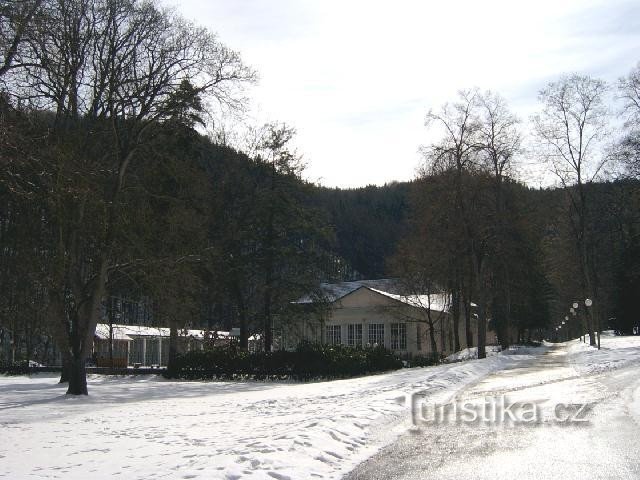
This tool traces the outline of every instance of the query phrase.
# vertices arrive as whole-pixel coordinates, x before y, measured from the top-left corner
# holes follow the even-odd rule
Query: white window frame
[[[341,332],[341,325],[326,325],[326,343],[329,345],[338,345],[342,343]]]
[[[406,323],[391,323],[391,350],[406,350],[407,346]]]
[[[385,323],[372,323],[368,325],[368,341],[369,345],[373,346],[375,345],[384,347],[385,343],[384,341],[385,327]]]
[[[347,345],[351,347],[362,347],[363,337],[362,324],[347,324]]]

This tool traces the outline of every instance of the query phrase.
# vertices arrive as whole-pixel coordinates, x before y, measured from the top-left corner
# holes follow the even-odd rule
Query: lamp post
[[[575,316],[573,317],[577,317],[579,321],[578,323],[580,328],[581,334],[581,338],[584,344],[585,341],[586,343],[586,338],[584,321],[578,317],[578,309],[579,305],[578,302],[573,302],[571,309],[570,307],[570,312]]]
[[[562,324],[560,324],[559,326],[558,324],[559,334],[559,341],[562,342],[563,340]]]
[[[599,351],[600,349],[600,343],[601,345],[600,339],[601,331],[600,318],[598,315],[596,323],[597,327],[597,347]],[[593,305],[593,301],[589,298],[586,298],[584,302],[585,306],[586,308],[587,306],[587,314],[588,312],[588,308],[589,308]]]
[[[578,336],[582,342],[582,329],[579,323],[577,322],[576,313],[575,309],[571,306],[569,310],[569,311],[572,316],[573,320],[576,325],[576,327],[578,332]]]

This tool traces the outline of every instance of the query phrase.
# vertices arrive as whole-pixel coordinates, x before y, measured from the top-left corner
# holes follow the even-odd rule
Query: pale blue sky
[[[306,177],[329,186],[356,186],[411,179],[421,160],[417,148],[430,140],[423,123],[427,110],[455,97],[456,90],[476,86],[497,91],[509,100],[513,110],[525,120],[536,108],[538,90],[563,73],[577,71],[613,81],[630,70],[640,59],[640,3],[636,0],[542,0],[531,2],[500,0],[473,1],[277,0],[166,0],[186,16],[219,33],[221,40],[241,53],[245,61],[259,71],[260,83],[250,91],[253,104],[248,122],[283,121],[298,129],[297,146],[309,164]],[[525,172],[524,179],[537,182]]]

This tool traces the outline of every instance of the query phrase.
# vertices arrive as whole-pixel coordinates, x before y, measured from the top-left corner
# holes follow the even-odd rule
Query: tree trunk
[[[273,224],[273,214],[271,213],[269,217],[269,222],[267,236],[265,243],[266,248],[265,271],[265,287],[263,311],[264,347],[264,352],[271,352],[273,341],[272,318],[272,290],[274,255],[273,248],[274,239]]]
[[[84,353],[82,351],[77,354],[72,356],[69,363],[69,374],[67,395],[88,395],[86,372]]]
[[[174,320],[170,324],[169,350],[168,354],[167,371],[170,375],[173,370],[175,366],[175,361],[178,355],[178,329]]]
[[[477,254],[474,253],[473,257],[474,277],[475,289],[477,297],[477,309],[478,313],[477,326],[477,358],[480,359],[486,358],[486,334],[487,328],[485,295],[483,277],[484,279],[484,271],[482,259],[477,257]]]
[[[510,277],[508,267],[509,266],[505,265],[505,307],[504,332],[503,337],[501,340],[501,344],[502,350],[506,350],[510,347],[511,341],[511,300]]]
[[[577,242],[580,254],[580,265],[582,276],[582,292],[583,296],[581,304],[587,298],[593,298],[593,292],[590,271],[590,265],[588,251],[588,234],[586,225],[587,221],[586,214],[587,210],[586,205],[586,195],[584,191],[584,187],[581,181],[580,171],[578,173],[578,181],[577,186],[579,195],[578,214],[578,223]],[[597,343],[594,331],[594,323],[588,308],[585,313],[589,337],[591,346],[596,346]]]
[[[477,329],[478,337],[478,354],[477,358],[480,359],[486,358],[486,341],[487,323],[484,305],[484,301],[480,300],[478,307],[478,325]]]
[[[272,349],[273,343],[273,336],[271,312],[271,295],[270,291],[265,294],[264,313],[264,351],[269,353]]]
[[[431,349],[431,352],[435,355],[438,351],[437,344],[435,336],[436,332],[435,331],[435,327],[433,323],[433,321],[428,321],[429,333]]]
[[[461,350],[460,345],[459,331],[460,311],[460,297],[458,288],[457,284],[452,291],[452,318],[454,341],[454,351],[456,352]]]
[[[238,308],[238,314],[240,326],[240,349],[246,351],[248,350],[248,326],[247,309],[245,304],[244,299],[239,287],[236,285],[235,289],[235,293],[236,301]]]
[[[471,309],[470,300],[465,298],[464,300],[465,320],[465,332],[466,348],[470,348],[473,347],[473,336],[471,320]]]
[[[241,308],[240,315],[240,349],[247,351],[249,347],[249,340],[247,318],[246,310]]]
[[[114,365],[113,360],[113,344],[114,340],[113,335],[113,324],[112,315],[110,315],[109,318],[109,368],[112,369]]]

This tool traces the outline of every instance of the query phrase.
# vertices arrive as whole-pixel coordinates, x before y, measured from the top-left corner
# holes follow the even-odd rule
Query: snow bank
[[[519,345],[513,345],[503,352],[500,346],[490,345],[486,347],[486,357],[491,357],[499,354],[506,355],[516,354],[519,355],[538,355],[544,353],[545,349],[542,347],[534,347]],[[477,347],[470,347],[452,354],[445,358],[445,363],[450,363],[477,359]]]
[[[121,378],[93,376],[89,379],[89,398],[67,398],[56,376],[0,377],[0,424],[3,440],[0,444],[0,476],[13,479],[31,477],[77,479],[119,477],[129,479],[166,478],[267,479],[339,478],[409,428],[408,394],[421,390],[428,397],[447,396],[491,373],[532,358],[515,350],[512,355],[497,355],[478,361],[403,370],[392,373],[339,381],[298,384],[280,384],[256,382],[186,382],[166,381],[156,377]]]
[[[605,335],[603,331],[601,338],[601,348],[600,350],[578,340],[567,342],[569,346],[568,351],[569,359],[575,369],[582,374],[595,374],[605,372],[610,370],[632,366],[636,364],[640,366],[640,336],[617,336],[610,334]]]
[[[461,350],[450,355],[445,358],[446,363],[465,361],[473,359],[477,359],[477,347],[472,347]],[[486,346],[486,356],[488,357],[493,356],[498,354],[501,350],[499,346]]]

